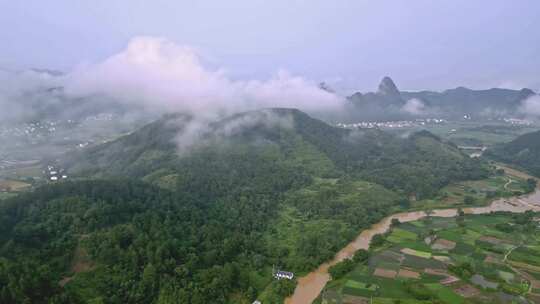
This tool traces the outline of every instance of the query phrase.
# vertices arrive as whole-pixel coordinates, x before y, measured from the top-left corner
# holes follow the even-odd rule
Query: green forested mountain
[[[190,130],[196,123],[190,117],[174,115],[165,117],[132,134],[72,156],[65,163],[72,173],[87,175],[91,174],[103,177],[138,177],[153,183],[178,185],[178,179],[187,182],[194,177],[192,172],[207,171],[217,173],[223,167],[223,174],[229,178],[241,171],[227,165],[232,159],[253,157],[263,164],[263,159],[273,162],[273,166],[289,166],[298,174],[316,174],[326,177],[345,174],[379,183],[389,188],[423,196],[429,196],[452,180],[473,179],[481,177],[486,173],[479,164],[465,156],[455,147],[443,142],[431,133],[423,131],[406,138],[397,137],[381,131],[368,129],[352,130],[333,127],[302,112],[291,109],[272,109],[238,114],[209,124],[194,131]],[[185,140],[190,142],[189,151],[178,154],[176,149],[186,146]],[[401,177],[408,176],[408,180]]]
[[[348,130],[332,127],[297,110],[273,109],[237,114],[223,119],[202,123],[189,116],[171,115],[116,140],[67,157],[64,164],[71,174],[82,179],[45,186],[32,192],[0,202],[0,303],[249,303],[257,298],[276,304],[295,287],[291,281],[271,282],[271,266],[276,265],[298,274],[309,270],[331,257],[362,229],[404,206],[409,196],[428,197],[450,181],[479,178],[487,173],[481,165],[428,132],[417,133],[403,139],[377,130]]]
[[[529,171],[536,176],[540,176],[540,131],[528,133],[521,136],[510,142],[496,146],[487,151],[486,155],[495,159],[519,166]]]

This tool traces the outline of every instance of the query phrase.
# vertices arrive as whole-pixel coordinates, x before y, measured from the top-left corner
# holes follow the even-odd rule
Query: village
[[[424,119],[407,120],[395,121],[365,121],[354,123],[339,123],[335,125],[338,127],[350,129],[362,128],[371,129],[375,128],[380,129],[388,128],[391,129],[408,128],[426,126],[431,125],[435,125],[447,123],[447,120],[439,118],[428,118]]]

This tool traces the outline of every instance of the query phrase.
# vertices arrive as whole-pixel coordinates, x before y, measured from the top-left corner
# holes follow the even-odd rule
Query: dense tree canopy
[[[272,119],[286,120],[285,126],[250,117],[240,114],[209,126],[215,133],[205,134],[190,153],[179,154],[173,141],[190,116],[169,116],[129,135],[68,158],[65,165],[85,179],[45,186],[34,191],[0,202],[0,303],[235,303],[252,301],[261,294],[271,301],[279,301],[294,289],[294,281],[271,282],[271,265],[279,265],[295,272],[305,272],[329,259],[361,230],[395,210],[409,207],[408,196],[429,197],[451,181],[480,178],[486,173],[481,163],[474,162],[454,147],[425,132],[406,138],[398,138],[377,130],[346,130],[333,127],[295,110],[280,109],[269,112]],[[235,129],[230,126],[250,121],[249,127]]]

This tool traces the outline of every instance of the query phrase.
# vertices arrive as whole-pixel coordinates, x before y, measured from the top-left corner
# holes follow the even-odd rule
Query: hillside
[[[388,188],[422,196],[432,195],[440,188],[454,180],[476,179],[486,175],[479,163],[468,158],[455,147],[445,143],[428,132],[417,133],[407,138],[400,138],[378,130],[349,130],[333,127],[302,112],[291,109],[269,109],[238,114],[203,125],[189,117],[180,115],[167,116],[125,137],[68,157],[65,164],[71,174],[104,177],[135,177],[159,184],[169,183],[173,186],[192,179],[193,172],[219,172],[230,178],[239,173],[236,161],[242,162],[241,168],[253,161],[258,164],[271,163],[275,166],[284,166],[299,174],[312,175],[322,177],[333,177],[346,174],[381,184]],[[403,179],[403,173],[410,178]]]
[[[483,167],[428,132],[417,133],[407,138],[399,138],[377,130],[347,130],[332,127],[297,110],[271,109],[242,113],[203,124],[186,115],[169,115],[126,136],[69,156],[65,163],[71,174],[77,174],[82,179],[43,186],[32,192],[0,202],[0,302],[5,303],[149,303],[251,303],[256,297],[268,303],[278,303],[294,289],[294,281],[272,281],[270,274],[273,264],[301,275],[329,259],[361,230],[376,222],[389,213],[398,211],[407,206],[407,196],[412,193],[419,197],[429,196],[450,181],[484,176]]]
[[[524,168],[536,176],[540,176],[540,131],[528,133],[518,137],[510,142],[496,146],[486,152],[486,156]]]

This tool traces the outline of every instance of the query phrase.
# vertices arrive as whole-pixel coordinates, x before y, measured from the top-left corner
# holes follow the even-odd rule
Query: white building
[[[294,275],[292,272],[280,271],[278,269],[278,271],[274,273],[274,278],[279,279],[286,279],[290,280],[293,279]]]

